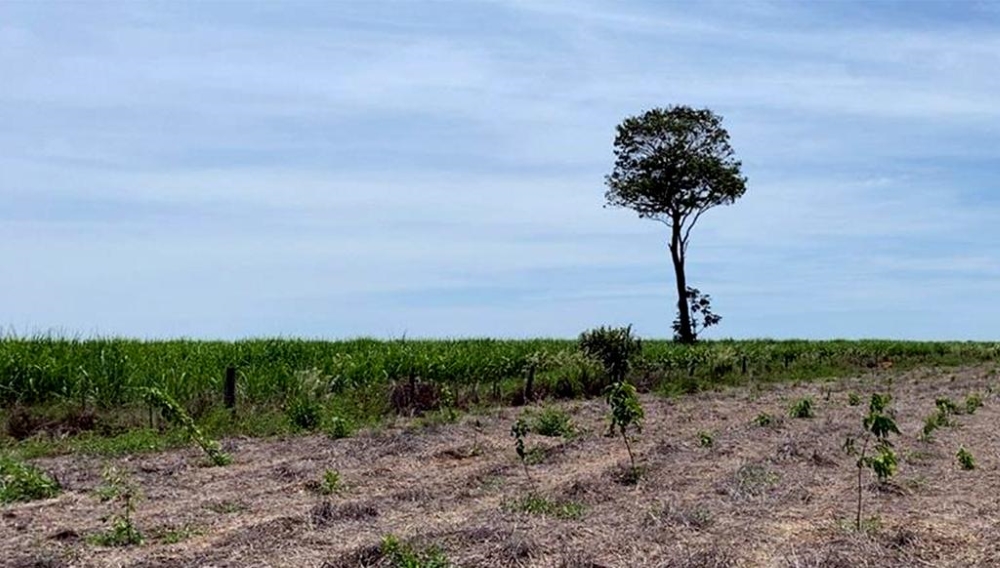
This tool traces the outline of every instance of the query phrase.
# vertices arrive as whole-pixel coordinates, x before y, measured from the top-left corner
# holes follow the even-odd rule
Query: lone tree
[[[708,109],[694,109],[687,106],[673,106],[666,108],[654,108],[641,115],[627,118],[618,126],[614,146],[616,159],[612,173],[606,177],[608,205],[633,209],[641,217],[663,222],[671,231],[669,247],[676,277],[678,317],[674,324],[676,341],[693,344],[697,338],[696,323],[692,322],[691,304],[707,308],[707,304],[698,304],[708,298],[686,284],[685,261],[691,230],[704,212],[716,206],[732,204],[745,193],[747,180],[741,173],[741,162],[735,159],[728,133],[722,126],[722,118]],[[712,314],[712,318],[702,320],[702,329],[719,321],[720,317]]]

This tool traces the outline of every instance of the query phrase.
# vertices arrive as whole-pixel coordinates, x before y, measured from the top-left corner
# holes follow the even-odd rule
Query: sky
[[[481,1],[133,2],[0,1],[0,329],[7,335],[125,336],[145,338],[347,337],[573,337],[592,326],[632,324],[642,337],[669,337],[676,304],[665,228],[625,210],[602,207],[616,124],[650,108],[680,104],[708,108],[721,115],[749,185],[738,203],[706,212],[691,235],[688,281],[709,295],[723,322],[704,337],[1000,340],[1000,2],[485,0]]]

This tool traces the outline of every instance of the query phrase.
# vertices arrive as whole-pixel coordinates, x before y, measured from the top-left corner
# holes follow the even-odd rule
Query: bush
[[[57,496],[62,490],[59,483],[34,466],[16,460],[10,457],[0,456],[0,504],[6,504],[16,502],[24,502],[49,498]]]
[[[602,327],[582,333],[578,341],[579,348],[586,355],[600,362],[613,382],[619,382],[625,379],[631,367],[632,360],[641,354],[642,347],[641,340],[632,335],[631,326],[620,328],[606,328]]]

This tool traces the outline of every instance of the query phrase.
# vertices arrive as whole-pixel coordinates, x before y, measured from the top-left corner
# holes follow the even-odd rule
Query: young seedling
[[[763,412],[755,417],[754,421],[757,426],[762,427],[770,426],[773,422],[773,417],[769,413]]]
[[[524,419],[518,418],[511,429],[511,435],[515,440],[515,449],[524,469],[526,477],[531,485],[533,484],[528,468],[528,454],[525,449],[525,437],[530,431],[528,424]]]
[[[859,406],[861,403],[861,396],[855,392],[851,392],[848,396],[848,402],[849,406]]]
[[[328,469],[325,470],[321,481],[319,485],[319,490],[322,495],[331,495],[339,492],[343,490],[343,485],[339,471]]]
[[[880,484],[885,484],[895,472],[898,461],[891,442],[887,437],[891,434],[901,434],[891,414],[887,409],[891,399],[890,395],[875,393],[871,398],[868,414],[863,418],[864,442],[856,465],[858,469],[856,530],[861,531],[862,527],[863,469],[870,468],[876,476]],[[844,447],[849,454],[857,453],[854,439],[849,437],[845,442]],[[871,444],[873,453],[867,453]]]
[[[605,392],[607,402],[612,409],[609,432],[613,433],[617,430],[621,435],[629,455],[633,474],[637,471],[634,457],[629,440],[628,433],[629,428],[635,428],[636,431],[641,432],[641,423],[644,417],[644,411],[638,399],[635,387],[626,381],[618,381],[608,386]]]
[[[959,448],[956,457],[961,468],[962,469],[968,471],[974,470],[976,466],[974,456],[963,446]]]
[[[713,435],[709,432],[705,431],[700,431],[698,434],[699,441],[699,445],[704,448],[712,448],[714,445],[714,439]]]
[[[144,537],[135,525],[133,517],[136,507],[135,503],[140,497],[139,489],[126,474],[114,466],[107,466],[101,475],[105,483],[97,490],[101,502],[110,502],[113,506],[117,504],[118,510],[109,517],[111,529],[92,538],[95,543],[104,546],[121,546],[138,545],[143,543]]]

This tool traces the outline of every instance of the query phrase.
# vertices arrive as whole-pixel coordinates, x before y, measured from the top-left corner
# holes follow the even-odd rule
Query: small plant
[[[924,441],[931,441],[933,438],[933,434],[938,428],[952,426],[954,423],[952,416],[959,413],[959,409],[957,405],[947,397],[940,397],[935,400],[936,412],[925,419],[920,438]]]
[[[793,403],[790,409],[790,416],[793,418],[798,418],[802,419],[811,418],[814,416],[813,407],[813,403],[811,397],[806,397],[800,399]]]
[[[705,431],[698,432],[699,446],[705,448],[712,448],[714,444],[714,439],[713,435],[709,432]]]
[[[538,415],[534,418],[532,430],[540,435],[550,437],[571,437],[574,433],[574,428],[570,416],[565,412],[557,408],[549,407],[541,410]]]
[[[205,436],[197,426],[191,416],[171,397],[161,390],[156,388],[143,388],[142,392],[148,406],[158,408],[165,419],[172,424],[179,425],[193,441],[198,444],[209,458],[212,464],[218,466],[229,465],[232,461],[231,456],[223,451],[218,443]]]
[[[109,465],[104,469],[102,476],[104,483],[98,488],[97,492],[101,501],[111,503],[114,512],[108,517],[111,525],[110,529],[91,538],[93,543],[102,546],[126,546],[142,544],[144,540],[143,535],[135,525],[133,517],[136,509],[136,502],[141,496],[138,488],[126,474],[113,465]]]
[[[339,492],[343,490],[343,487],[339,471],[328,469],[324,471],[321,481],[319,484],[319,492],[324,495],[331,495]]]
[[[855,392],[851,392],[848,396],[848,404],[852,407],[861,405],[861,396]]]
[[[61,491],[61,487],[58,482],[34,466],[6,456],[0,456],[0,504],[46,499],[57,496]]]
[[[398,538],[391,534],[383,538],[379,551],[382,557],[388,562],[388,566],[392,568],[448,568],[452,565],[442,551],[435,546],[420,550],[409,544],[401,543]]]
[[[976,468],[974,457],[963,445],[957,452],[956,457],[961,468],[962,469],[968,471],[973,470]]]
[[[959,414],[959,408],[956,403],[947,397],[939,397],[935,399],[935,404],[940,414],[947,416]]]
[[[330,419],[330,427],[328,431],[328,435],[330,439],[335,440],[346,438],[351,436],[353,428],[350,422],[342,417],[335,416]]]
[[[876,476],[880,484],[886,484],[896,470],[898,459],[893,449],[893,445],[888,438],[890,434],[901,434],[888,407],[891,400],[890,395],[875,393],[871,398],[868,414],[863,418],[864,443],[856,464],[858,469],[856,530],[862,531],[862,504],[863,494],[862,473],[865,468],[870,468]],[[854,438],[849,437],[845,442],[844,447],[847,452],[853,455],[857,452]],[[868,448],[873,444],[873,452],[869,455]]]
[[[515,449],[524,469],[526,477],[531,484],[532,482],[528,467],[528,455],[525,449],[525,438],[530,431],[528,424],[523,419],[519,418],[514,424],[511,429],[511,435],[515,440]]]
[[[754,422],[757,426],[762,427],[766,427],[771,425],[774,421],[772,415],[766,412],[762,412],[755,417]]]
[[[636,466],[628,435],[628,429],[634,428],[641,433],[641,423],[644,417],[644,411],[639,400],[634,386],[624,381],[619,381],[608,386],[605,392],[607,402],[612,409],[609,432],[613,434],[617,430],[621,435],[629,455],[632,469],[636,470]]]
[[[441,419],[444,423],[455,423],[461,415],[455,405],[457,400],[453,390],[447,385],[441,385],[439,392],[439,408]]]
[[[979,408],[983,406],[983,402],[981,397],[977,393],[972,393],[967,396],[965,400],[965,412],[970,415],[974,414]]]

